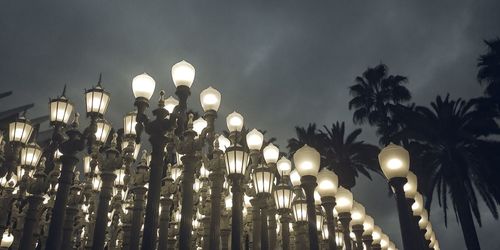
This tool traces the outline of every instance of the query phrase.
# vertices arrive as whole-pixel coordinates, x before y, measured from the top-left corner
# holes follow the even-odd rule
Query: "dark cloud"
[[[293,127],[311,122],[328,125],[337,120],[344,120],[352,127],[352,115],[347,106],[349,96],[348,87],[365,68],[383,62],[389,65],[391,72],[408,76],[415,103],[426,104],[438,94],[450,92],[453,96],[468,97],[480,95],[481,90],[475,79],[477,56],[485,50],[481,40],[498,36],[500,29],[499,1],[400,1],[329,1],[310,3],[299,1],[259,1],[245,2],[223,1],[150,1],[146,2],[120,1],[34,1],[30,2],[4,1],[0,2],[0,72],[2,90],[14,90],[15,98],[10,98],[9,107],[33,101],[37,106],[29,116],[41,115],[47,112],[46,101],[58,94],[64,84],[69,84],[68,95],[76,104],[79,111],[83,112],[82,90],[96,83],[99,71],[104,73],[104,87],[113,94],[108,119],[120,127],[122,114],[132,109],[131,78],[137,74],[148,71],[157,81],[157,88],[166,90],[170,96],[175,91],[170,76],[170,66],[183,58],[189,61],[198,69],[190,103],[200,110],[198,96],[201,90],[210,85],[220,90],[223,98],[218,125],[223,128],[225,115],[236,109],[243,114],[247,125],[267,130],[269,135],[277,137],[280,145],[284,149],[286,139],[293,136]],[[382,179],[377,176],[373,182],[362,178],[354,191],[356,197],[366,205],[368,211],[375,216],[375,221],[401,246],[394,201],[387,195],[387,187]],[[445,230],[440,208],[434,207],[433,220],[443,249],[463,249],[464,245],[458,224],[451,219],[449,227]],[[484,227],[477,230],[484,249],[494,249],[493,233],[498,225],[485,211]],[[362,138],[376,142],[373,130],[366,128]]]

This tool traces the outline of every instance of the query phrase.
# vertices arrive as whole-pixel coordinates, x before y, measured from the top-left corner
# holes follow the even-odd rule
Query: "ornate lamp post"
[[[274,172],[269,168],[261,165],[253,170],[253,182],[256,193],[256,195],[260,202],[261,214],[261,230],[260,228],[261,236],[261,249],[265,250],[269,249],[269,244],[267,228],[267,220],[266,207],[267,199],[271,194],[274,182]]]
[[[375,225],[373,229],[372,236],[373,241],[372,242],[372,249],[375,250],[381,250],[381,245],[380,245],[382,234],[381,228],[380,227]]]
[[[295,249],[306,249],[306,245],[307,239],[304,226],[306,226],[308,219],[307,207],[307,203],[303,196],[304,195],[297,195],[294,200],[292,204],[293,214],[295,221],[296,228],[293,229],[296,234]]]
[[[293,198],[293,192],[289,184],[289,176],[291,169],[291,163],[286,157],[282,157],[277,163],[277,169],[281,176],[281,182],[275,187],[273,192],[274,196],[274,200],[276,205],[277,210],[280,216],[281,227],[282,241],[282,248],[285,250],[290,250],[290,231],[289,227],[291,220],[291,210]]]
[[[362,236],[363,243],[365,244],[367,250],[371,250],[372,243],[373,239],[372,240],[372,235],[374,224],[374,220],[371,216],[367,215],[366,215],[364,220],[363,225],[364,230]]]
[[[351,250],[352,247],[349,235],[349,229],[351,218],[351,212],[353,204],[353,196],[351,192],[343,187],[339,186],[337,191],[336,198],[336,204],[335,208],[338,213],[339,220],[342,226],[343,235],[344,239],[344,243],[347,250]]]
[[[261,155],[260,151],[262,147],[264,137],[262,133],[255,128],[247,133],[246,138],[246,142],[248,147],[250,151],[250,158],[251,160],[249,168],[252,170],[258,167],[260,160]],[[252,240],[253,244],[252,247],[257,250],[261,249],[261,219],[260,202],[260,198],[255,195],[250,201],[252,206]],[[253,190],[249,190],[252,192]]]
[[[362,237],[364,231],[365,209],[360,203],[354,201],[353,206],[351,212],[351,221],[350,223],[352,228],[352,232],[355,234],[356,242],[356,249],[359,250],[363,250],[363,246]]]
[[[296,168],[301,177],[301,187],[304,189],[306,197],[307,205],[308,222],[310,246],[311,250],[319,250],[319,244],[317,232],[316,219],[316,212],[314,198],[314,190],[317,185],[316,181],[316,177],[318,173],[320,164],[320,155],[318,151],[313,148],[309,147],[308,145],[304,145],[303,147],[296,151],[293,157]]]
[[[390,184],[394,189],[398,210],[400,225],[404,249],[417,249],[418,243],[414,234],[415,230],[412,229],[411,211],[406,201],[404,189],[404,186],[407,181],[406,175],[407,176],[409,169],[409,153],[403,148],[392,143],[380,151],[379,158],[379,162],[383,172],[389,181]]]
[[[337,191],[338,187],[338,176],[334,172],[325,168],[318,172],[317,181],[318,185],[317,190],[321,197],[322,205],[324,207],[326,215],[327,225],[329,235],[334,235],[336,230],[335,227],[336,221],[333,212],[335,205],[335,195]],[[328,237],[328,244],[330,249],[336,249],[335,237],[331,236],[333,237]]]

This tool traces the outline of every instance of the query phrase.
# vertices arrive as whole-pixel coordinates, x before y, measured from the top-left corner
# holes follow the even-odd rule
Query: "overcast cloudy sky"
[[[222,128],[225,116],[234,110],[244,115],[247,126],[267,130],[268,134],[278,138],[279,145],[284,149],[286,140],[294,135],[293,127],[311,122],[328,125],[337,120],[346,121],[353,130],[352,115],[347,106],[349,98],[348,86],[353,85],[353,79],[369,66],[384,62],[389,66],[391,73],[409,76],[409,86],[417,104],[426,104],[438,94],[450,92],[453,97],[470,97],[480,95],[482,90],[475,80],[477,56],[486,50],[481,40],[500,36],[500,0],[436,1],[334,1],[180,1],[124,1],[0,1],[0,91],[14,90],[14,95],[8,103],[2,102],[2,110],[32,101],[37,105],[28,115],[32,117],[47,113],[47,99],[59,94],[64,84],[68,84],[68,97],[75,102],[79,111],[83,112],[83,90],[96,83],[99,72],[103,72],[103,86],[113,94],[107,118],[117,126],[121,127],[121,115],[133,109],[131,78],[145,71],[156,79],[158,89],[165,89],[168,95],[173,95],[174,89],[170,74],[170,67],[182,58],[196,66],[196,78],[192,88],[191,106],[201,110],[198,97],[201,90],[209,86],[217,88],[223,95],[218,124]],[[362,178],[354,191],[355,198],[366,205],[367,212],[374,215],[376,223],[400,246],[401,241],[395,203],[387,194],[387,187],[383,178],[377,177],[373,182]],[[452,215],[447,230],[442,220],[442,211],[434,206],[432,218],[442,249],[465,249],[460,228]],[[500,224],[484,211],[483,216],[483,228],[477,230],[483,249],[498,249],[500,242],[496,237]],[[376,144],[376,137],[370,129],[365,129],[363,138]]]

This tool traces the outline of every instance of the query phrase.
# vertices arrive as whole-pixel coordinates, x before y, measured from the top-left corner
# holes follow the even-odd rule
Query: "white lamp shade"
[[[433,232],[432,223],[430,222],[429,221],[425,229],[426,231],[424,236],[426,240],[430,240],[430,238]]]
[[[353,202],[353,206],[351,212],[351,225],[363,225],[365,217],[365,210],[364,206],[357,202]]]
[[[50,111],[50,122],[53,123],[60,123],[67,124],[72,113],[74,106],[64,97],[60,97],[62,98],[55,99],[50,101],[49,105]]]
[[[92,182],[92,186],[93,190],[98,191],[100,190],[102,182],[100,177],[99,176],[95,176],[94,178],[93,176]]]
[[[7,249],[10,248],[13,243],[14,238],[13,234],[10,234],[7,229],[3,234],[2,237],[0,245],[3,249]]]
[[[218,145],[219,150],[223,151],[224,153],[228,147],[229,148],[231,143],[229,139],[227,139],[224,135],[220,135],[217,139],[218,141],[219,147]]]
[[[267,164],[273,164],[277,162],[279,157],[279,148],[274,145],[275,144],[269,143],[263,150],[263,155],[265,160]]]
[[[206,169],[203,163],[202,164],[202,165],[200,169],[200,178],[205,178],[206,180],[209,176],[210,172],[207,168]]]
[[[172,68],[171,72],[172,74],[172,78],[176,87],[182,86],[186,86],[190,88],[194,80],[195,74],[195,68],[189,63],[183,60],[173,65]]]
[[[132,82],[132,87],[135,98],[144,98],[148,100],[151,98],[154,92],[155,88],[155,81],[152,77],[145,73],[135,76]]]
[[[244,123],[244,120],[242,115],[236,112],[233,112],[227,116],[226,121],[228,130],[231,132],[241,131]]]
[[[254,129],[247,133],[246,138],[247,145],[250,150],[260,150],[262,146],[264,137],[262,133],[256,129]]]
[[[335,197],[338,187],[338,177],[334,172],[329,170],[325,168],[324,168],[318,173],[317,178],[317,185],[318,183],[317,189],[321,197]]]
[[[12,142],[20,142],[24,144],[28,142],[34,129],[33,128],[30,121],[24,118],[20,118],[15,121],[10,123],[9,126],[9,140]]]
[[[277,167],[278,173],[282,176],[286,176],[290,175],[291,169],[292,168],[291,161],[289,160],[284,156],[283,155],[277,163]]]
[[[124,186],[125,184],[125,169],[123,168],[119,169],[117,169],[113,172],[116,174],[116,177],[114,181],[115,186]]]
[[[124,135],[127,136],[132,136],[136,135],[136,132],[135,127],[137,123],[136,121],[137,113],[136,111],[132,111],[134,112],[130,112],[124,116],[123,121]]]
[[[164,108],[171,114],[172,114],[175,108],[179,103],[179,101],[173,97],[171,96],[166,99],[165,100]]]
[[[38,164],[42,154],[42,149],[37,145],[33,143],[31,143],[27,145],[23,147],[22,147],[20,155],[20,164],[23,166],[32,167],[30,168],[35,168]]]
[[[293,198],[293,193],[290,187],[286,184],[278,184],[280,185],[276,186],[273,192],[274,196],[275,203],[278,210],[289,209],[291,209],[292,202],[294,197]]]
[[[263,193],[271,194],[273,185],[274,183],[274,173],[269,169],[265,167],[261,166],[261,167],[254,169],[253,176],[254,187],[257,194],[265,194]]]
[[[306,144],[301,148],[294,153],[293,157],[295,166],[300,176],[312,176],[316,177],[320,166],[320,155],[318,151],[311,147]]]
[[[111,124],[105,120],[104,119],[100,119],[96,121],[97,129],[95,133],[95,134],[97,142],[104,144],[106,141],[110,132],[111,128]]]
[[[301,199],[297,199],[293,202],[292,206],[293,210],[293,215],[296,222],[306,222],[308,221],[307,214],[307,203],[305,200]]]
[[[324,222],[324,218],[323,214],[320,209],[320,211],[316,211],[316,228],[318,232],[322,232],[321,231],[323,227]]]
[[[89,155],[85,155],[83,158],[83,166],[84,174],[87,174],[91,172],[90,161],[91,163],[91,157]]]
[[[374,224],[374,220],[373,217],[369,216],[370,215],[365,215],[365,218],[363,223],[363,227],[364,231],[363,232],[363,236],[371,235],[373,231]]]
[[[420,229],[424,229],[426,228],[428,223],[429,223],[428,216],[428,212],[424,209],[423,209],[421,214],[420,215],[420,219],[418,223]]]
[[[408,173],[409,169],[409,152],[402,147],[391,143],[386,148],[382,149],[378,156],[379,160],[379,163],[384,174],[388,180],[397,177],[406,177]]]
[[[335,209],[336,209],[338,213],[344,213],[351,212],[351,211],[353,204],[353,197],[352,193],[348,190],[340,186],[339,185],[336,195],[336,204]]]
[[[236,174],[243,175],[244,175],[248,164],[248,154],[240,147],[234,146],[236,147],[231,147],[227,149],[225,153],[226,159],[226,167],[228,175]]]
[[[208,122],[201,117],[193,121],[193,130],[199,135],[201,135],[202,131],[208,126]]]
[[[413,172],[409,171],[406,177],[407,178],[407,182],[404,186],[405,196],[407,198],[414,198],[417,192],[417,178],[415,174]]]
[[[420,215],[422,213],[423,207],[423,198],[421,194],[420,193],[416,193],[416,195],[414,197],[414,202],[411,206],[411,208],[414,216],[415,215]]]
[[[329,235],[328,226],[325,224],[324,223],[322,229],[321,233],[322,237],[323,240],[327,240],[329,239]]]
[[[301,180],[301,178],[299,174],[295,168],[294,170],[290,172],[290,179],[293,186],[300,186],[301,184],[300,178]]]
[[[200,95],[200,100],[203,110],[206,111],[210,110],[217,111],[219,108],[221,100],[221,96],[220,92],[215,89],[211,87],[209,87],[201,92]]]
[[[93,113],[103,115],[106,111],[110,100],[110,96],[109,93],[105,92],[100,86],[98,86],[94,88],[89,90],[85,92],[86,108],[87,114],[91,114]]]
[[[373,228],[372,236],[373,240],[373,243],[371,244],[380,244],[381,239],[382,235],[382,231],[380,227],[376,225]]]
[[[386,234],[382,234],[380,242],[380,245],[382,249],[387,249],[389,245],[389,238]]]

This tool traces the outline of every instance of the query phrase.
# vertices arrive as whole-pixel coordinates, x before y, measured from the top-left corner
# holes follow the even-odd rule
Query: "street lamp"
[[[254,168],[252,177],[253,181],[253,187],[254,187],[261,211],[260,221],[261,230],[260,228],[261,237],[260,235],[262,249],[268,249],[269,247],[268,237],[267,230],[267,215],[266,210],[267,202],[267,198],[271,195],[274,183],[274,172],[270,168],[263,165],[259,165],[258,167]]]
[[[407,177],[409,169],[409,152],[402,147],[391,143],[380,152],[378,157],[381,168],[384,174],[389,181],[389,183],[394,189],[398,210],[401,231],[404,249],[416,249],[418,242],[414,234],[415,230],[412,226],[411,212],[405,197],[404,186],[407,182]],[[409,186],[413,187],[414,183],[410,183]]]
[[[282,157],[277,164],[278,171],[281,175],[281,181],[274,189],[274,198],[277,210],[280,215],[281,228],[282,232],[282,246],[284,250],[290,249],[290,230],[289,226],[291,219],[290,214],[294,195],[292,190],[288,183],[288,175],[290,172],[291,167],[290,162],[286,157]]]
[[[363,224],[363,228],[364,230],[362,236],[363,243],[364,243],[367,249],[367,250],[371,250],[372,246],[372,240],[373,242],[372,235],[374,227],[374,220],[371,216],[367,215],[366,214]]]
[[[134,77],[132,81],[132,85],[133,93],[136,99],[139,98],[143,98],[147,100],[150,100],[154,92],[156,83],[154,79],[146,73],[144,73]]]
[[[381,246],[380,243],[382,235],[382,231],[380,227],[376,225],[375,225],[373,229],[372,236],[373,241],[372,242],[372,249],[375,250],[381,250]]]
[[[320,155],[318,151],[311,147],[310,148],[307,144],[295,152],[293,156],[295,165],[298,172],[301,177],[301,186],[304,190],[306,195],[309,233],[310,245],[311,250],[318,250],[319,246],[316,223],[316,214],[314,200],[314,190],[317,185],[316,181],[316,177],[318,173],[320,165]]]
[[[363,250],[363,246],[362,237],[364,229],[364,223],[366,214],[365,213],[365,208],[359,203],[354,201],[353,206],[351,212],[351,221],[350,223],[352,228],[352,232],[355,234],[356,242],[356,249],[361,250]]]
[[[317,180],[318,185],[317,190],[321,197],[322,205],[325,209],[328,230],[333,236],[336,230],[335,227],[336,221],[333,212],[334,208],[336,204],[335,200],[335,196],[337,192],[338,186],[338,176],[334,172],[324,168],[318,173]],[[335,237],[329,237],[328,240],[330,250],[336,248]]]
[[[344,244],[347,250],[351,250],[352,246],[351,245],[349,235],[349,227],[351,219],[351,212],[353,205],[353,196],[351,192],[343,187],[339,186],[336,195],[336,204],[335,208],[338,213],[338,217],[341,224],[344,237]]]

